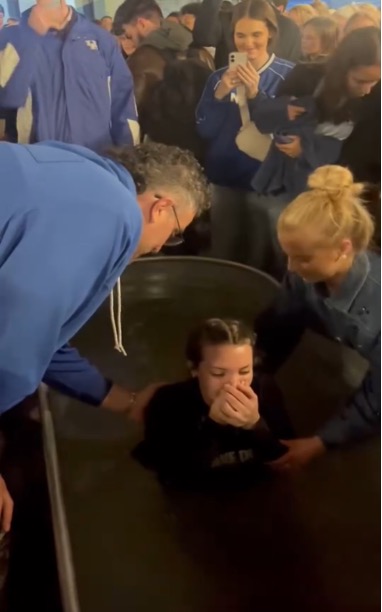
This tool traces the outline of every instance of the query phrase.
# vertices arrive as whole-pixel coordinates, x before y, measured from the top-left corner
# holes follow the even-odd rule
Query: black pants
[[[9,539],[10,551],[9,564],[4,596],[5,603],[1,609],[10,612],[22,612],[29,609],[34,609],[40,612],[61,612],[61,608],[47,483],[45,473],[41,428],[40,424],[29,417],[34,401],[26,401],[3,415],[0,420],[0,429],[4,443],[0,466],[0,472],[6,483],[15,505],[11,532]]]

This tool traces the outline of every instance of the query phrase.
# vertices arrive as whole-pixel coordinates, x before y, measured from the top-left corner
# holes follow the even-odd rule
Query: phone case
[[[231,68],[235,68],[241,65],[246,65],[248,60],[247,54],[245,53],[237,52],[233,52],[229,54],[229,67]]]

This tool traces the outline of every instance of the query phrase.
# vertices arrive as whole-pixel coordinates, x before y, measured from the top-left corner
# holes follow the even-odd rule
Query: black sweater
[[[208,407],[203,400],[197,379],[191,379],[186,381],[164,387],[158,391],[148,407],[145,419],[145,439],[136,452],[136,456],[141,462],[157,471],[160,477],[165,480],[185,481],[202,478],[224,472],[225,475],[229,473],[245,472],[251,475],[258,473],[265,462],[274,460],[282,455],[285,449],[271,433],[262,419],[252,430],[219,425],[208,418]]]

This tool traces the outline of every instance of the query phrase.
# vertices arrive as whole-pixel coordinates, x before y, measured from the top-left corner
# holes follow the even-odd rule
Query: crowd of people
[[[44,382],[69,396],[144,420],[146,441],[137,455],[165,478],[198,478],[213,468],[270,464],[273,469],[285,472],[304,466],[327,450],[377,434],[380,420],[380,10],[368,4],[346,6],[334,12],[319,0],[287,9],[286,2],[209,0],[188,4],[165,18],[156,0],[125,0],[114,14],[92,22],[63,1],[39,0],[19,21],[4,23],[4,10],[0,5],[0,119],[4,125],[0,153],[0,428]],[[210,319],[192,333],[185,352],[191,379],[173,386],[152,385],[137,393],[115,384],[80,356],[70,341],[117,285],[116,300],[120,302],[120,275],[135,258],[176,245],[184,253],[201,254],[248,265],[267,273],[283,283],[277,303],[255,324],[257,337],[242,321]],[[268,407],[276,402],[269,380],[297,344],[307,326],[351,348],[368,361],[368,373],[350,401],[308,438],[296,438],[280,403],[279,419]],[[3,531],[10,531],[13,511],[13,484],[0,476],[0,517]],[[121,324],[113,319],[115,348],[124,354]],[[266,355],[267,371],[253,375],[257,350]],[[211,244],[205,245],[199,234],[208,225]]]

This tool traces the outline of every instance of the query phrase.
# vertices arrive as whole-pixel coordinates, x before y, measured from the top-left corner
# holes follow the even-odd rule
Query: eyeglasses
[[[181,227],[177,213],[174,205],[172,205],[171,208],[174,214],[176,222],[177,228],[168,239],[163,246],[170,247],[175,247],[180,245],[184,243],[184,238],[183,231]],[[158,195],[154,195],[158,200],[162,199],[162,196]]]

